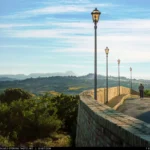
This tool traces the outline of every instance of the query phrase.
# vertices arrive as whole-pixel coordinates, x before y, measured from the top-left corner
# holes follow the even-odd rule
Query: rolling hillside
[[[80,93],[85,90],[89,89],[93,89],[94,85],[93,78],[94,80],[94,78],[93,74],[89,74],[85,76],[75,77],[77,76],[59,76],[49,77],[29,78],[24,80],[4,81],[0,81],[0,92],[2,92],[7,88],[21,88],[37,95],[43,94],[46,92],[53,94],[57,94],[62,93],[71,95],[75,95]],[[145,89],[150,89],[150,80],[141,80],[143,81],[133,79],[133,86],[132,84],[133,89],[137,91],[138,90],[138,86],[141,82],[145,85]],[[98,75],[98,88],[104,88],[105,86],[105,76]],[[118,79],[115,77],[109,77],[109,87],[117,86],[118,84]],[[125,78],[126,77],[121,77],[121,86],[130,87],[130,83],[129,79]]]

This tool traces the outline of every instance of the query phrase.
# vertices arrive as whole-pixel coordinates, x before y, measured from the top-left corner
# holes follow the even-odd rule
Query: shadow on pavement
[[[150,123],[150,111],[143,113],[140,115],[136,117],[138,119],[143,121],[147,123]]]

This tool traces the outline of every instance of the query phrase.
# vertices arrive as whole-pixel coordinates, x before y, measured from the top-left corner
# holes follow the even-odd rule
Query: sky
[[[132,67],[132,78],[141,79],[150,79],[150,4],[150,0],[71,0],[0,0],[0,74],[25,74],[27,75],[31,73],[48,73],[72,71],[77,75],[85,75],[89,73],[94,73],[94,25],[92,19],[91,13],[96,7],[101,13],[97,28],[97,74],[106,75],[106,59],[105,48],[109,47],[108,64],[108,69],[109,67],[108,75],[114,76],[118,76],[118,67],[117,60],[121,59],[120,68],[120,75],[129,78],[130,76],[130,67]]]

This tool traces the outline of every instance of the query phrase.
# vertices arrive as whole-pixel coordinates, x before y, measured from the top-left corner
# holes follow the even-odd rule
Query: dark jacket
[[[138,89],[143,91],[144,90],[144,86],[142,85],[141,85],[138,87],[140,88]]]

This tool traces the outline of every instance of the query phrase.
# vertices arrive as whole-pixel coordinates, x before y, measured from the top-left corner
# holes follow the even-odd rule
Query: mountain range
[[[28,78],[32,78],[45,77],[60,76],[76,76],[76,74],[71,71],[68,71],[64,73],[60,72],[52,73],[32,73],[28,75],[20,74],[13,75],[9,74],[0,75],[0,81],[8,81],[19,80],[23,80]]]
[[[27,76],[23,75],[16,75],[10,76],[12,75],[1,77],[0,86],[0,93],[4,91],[5,89],[10,88],[20,88],[32,93],[36,95],[42,95],[47,92],[51,94],[55,94],[62,93],[71,95],[75,95],[80,93],[84,91],[85,90],[94,89],[94,74],[90,73],[86,75],[77,77],[73,72],[68,72],[64,73],[57,73],[49,74],[51,73],[43,74],[31,74]],[[132,79],[132,88],[133,90],[138,91],[138,87],[140,83],[144,84],[145,89],[150,89],[150,80],[142,80]],[[98,75],[97,76],[97,88],[105,88],[106,86],[106,76]],[[111,87],[118,86],[118,77],[109,76],[108,79],[108,86]],[[129,78],[124,77],[120,77],[120,85],[123,86],[131,88],[131,83]],[[22,79],[23,77],[27,79]]]

